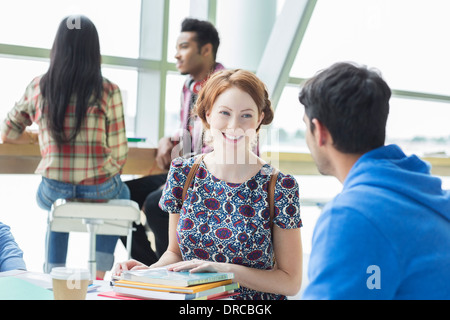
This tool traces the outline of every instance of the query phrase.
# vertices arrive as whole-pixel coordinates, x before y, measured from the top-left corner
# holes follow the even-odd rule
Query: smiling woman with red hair
[[[262,124],[269,124],[273,118],[273,111],[264,85],[253,73],[243,70],[230,70],[216,73],[208,81],[199,94],[195,111],[211,133],[214,151],[188,159],[178,158],[173,161],[160,204],[161,208],[170,214],[168,249],[156,264],[149,268],[167,266],[171,271],[210,272],[233,272],[235,281],[240,283],[239,294],[234,299],[285,299],[289,295],[295,295],[300,290],[302,270],[302,251],[300,230],[301,224],[298,189],[298,184],[291,175],[275,174],[275,169],[252,152],[251,144]],[[117,275],[132,268],[147,268],[142,263],[132,260],[117,265],[115,271]],[[274,216],[270,214],[269,201],[270,181],[274,181]],[[185,184],[194,164],[198,165],[197,171],[183,199]]]

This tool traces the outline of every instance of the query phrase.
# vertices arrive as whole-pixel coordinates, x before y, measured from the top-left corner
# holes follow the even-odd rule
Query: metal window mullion
[[[274,107],[275,109],[286,83],[289,78],[289,74],[302,41],[316,4],[317,0],[286,0],[283,8],[278,16],[256,73],[266,84]]]
[[[169,68],[168,63],[168,49],[169,27],[169,21],[170,5],[171,1],[169,0],[164,2],[163,22],[162,33],[162,39],[161,43],[162,47],[161,54],[160,86],[160,93],[159,116],[159,122],[158,135],[159,139],[163,137],[165,132],[165,108],[166,100],[167,78],[167,72]]]
[[[153,61],[152,65],[139,66],[138,71],[137,101],[136,112],[137,116],[135,120],[135,134],[139,136],[147,138],[147,145],[151,147],[156,147],[159,139],[159,133],[164,124],[160,120],[164,113],[163,105],[164,105],[165,78],[164,65],[162,62],[164,59],[164,36],[163,32],[165,21],[165,11],[169,1],[161,0],[141,0],[140,38],[139,57],[139,61]]]
[[[408,99],[424,100],[428,101],[444,103],[450,103],[450,96],[437,94],[428,93],[415,91],[392,89],[392,94],[394,97]],[[288,80],[287,85],[291,85],[300,87],[302,83],[308,80],[304,78],[290,77]]]
[[[14,45],[4,44],[0,44],[0,57],[15,59],[23,59],[32,60],[49,61],[50,49]],[[160,62],[156,60],[135,58],[131,58],[115,56],[102,55],[102,65],[116,66],[118,67],[139,69],[148,70],[158,70],[160,67]]]

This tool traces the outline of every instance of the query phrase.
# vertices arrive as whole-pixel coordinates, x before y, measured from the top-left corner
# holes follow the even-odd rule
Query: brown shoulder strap
[[[270,225],[272,244],[273,242],[273,224],[275,209],[274,202],[275,192],[275,188],[279,172],[276,168],[273,168],[273,171],[269,182],[268,191],[269,204],[270,220]],[[274,254],[273,259],[273,265],[274,267],[276,263],[276,259]]]
[[[199,166],[205,155],[203,154],[200,156],[198,156],[189,172],[183,188],[182,197],[182,202],[184,202],[186,195],[187,191],[189,188],[193,178],[197,171]]]
[[[274,201],[275,187],[278,176],[278,170],[274,168],[269,182],[268,191],[269,204],[270,220],[270,225],[271,229],[273,225],[274,214],[275,210],[274,205]]]

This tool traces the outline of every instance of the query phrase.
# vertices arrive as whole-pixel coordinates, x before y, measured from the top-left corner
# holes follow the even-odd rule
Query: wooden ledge
[[[34,174],[41,158],[39,147],[38,145],[1,144],[0,142],[0,174]],[[122,174],[135,175],[141,175],[158,174],[166,172],[160,169],[155,163],[156,149],[150,148],[136,148],[130,147],[129,149],[127,161]]]
[[[33,174],[38,165],[41,157],[38,145],[26,145],[4,144],[0,144],[0,174]],[[294,175],[320,175],[310,154],[303,153],[271,152],[265,152],[260,156],[264,159],[280,169],[284,173]],[[140,175],[159,174],[167,172],[159,169],[155,162],[156,149],[152,148],[143,148],[129,147],[128,159],[124,168],[123,174],[132,175]],[[442,176],[450,176],[450,157],[423,157],[422,159],[428,162],[432,165],[432,174]]]
[[[310,154],[304,153],[274,152],[264,152],[261,157],[268,161],[269,161],[279,168],[284,173],[288,173],[292,175],[319,175],[317,168]],[[427,156],[425,157],[419,157],[423,160],[431,164],[432,168],[431,171],[433,175],[442,176],[450,176],[450,157],[446,156]]]

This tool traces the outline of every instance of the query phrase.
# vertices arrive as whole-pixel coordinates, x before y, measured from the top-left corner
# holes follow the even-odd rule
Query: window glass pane
[[[96,26],[99,34],[102,54],[129,57],[139,57],[139,41],[140,5],[141,1],[137,0],[126,1],[116,0],[80,0],[76,1],[66,0],[16,0],[14,1],[2,1],[0,5],[0,29],[4,31],[9,30],[14,30],[14,32],[0,32],[0,43],[46,48],[51,48],[60,21],[66,16],[76,14],[83,14],[89,17]]]
[[[298,101],[299,86],[288,85],[284,89],[279,101],[278,106],[276,107],[274,119],[268,133],[269,137],[268,142],[271,145],[267,147],[273,151],[286,152],[309,152],[305,143],[304,135],[306,127],[303,121],[304,110],[302,105]],[[262,129],[263,132],[266,131]]]
[[[103,66],[102,71],[103,76],[107,78],[114,83],[118,85],[121,91],[124,108],[127,133],[128,136],[134,136],[135,129],[135,125],[137,102],[137,83],[138,75],[137,70],[129,69],[124,69],[107,67]]]
[[[174,57],[176,53],[176,42],[181,30],[181,24],[184,19],[189,16],[190,1],[182,0],[170,0],[169,23],[168,48],[168,54],[167,61],[171,62],[175,62],[176,60]]]
[[[448,123],[450,116],[450,104],[421,100],[415,100],[392,97],[390,103],[390,111],[386,128],[386,144],[396,143],[408,154],[412,153],[422,156],[436,153],[450,155],[450,127]],[[309,153],[304,137],[306,127],[303,121],[304,109],[298,100],[299,86],[286,86],[283,92],[276,110],[272,128],[276,133],[270,133],[278,138],[273,139],[268,147],[272,150],[291,152],[304,152]]]
[[[177,73],[168,73],[167,77],[166,88],[166,94],[165,117],[165,136],[172,136],[180,127],[180,123],[181,93],[186,77]]]
[[[449,124],[450,114],[450,104],[427,101],[415,100],[408,99],[392,98],[390,102],[390,113],[388,119],[386,132],[387,136],[387,143],[396,143],[402,147],[406,153],[414,153],[420,156],[427,155],[434,153],[445,153],[450,156],[450,128]]]
[[[445,30],[450,30],[450,20],[447,15],[450,10],[450,1],[444,0],[398,0],[394,1],[386,0],[319,0],[317,4],[291,72],[292,77],[309,78],[319,70],[327,67],[337,61],[351,61],[375,67],[381,71],[391,87],[397,89],[449,95],[450,51],[450,42],[445,40]]]
[[[23,59],[16,59],[0,58],[0,70],[3,70],[0,74],[0,88],[2,88],[1,96],[2,102],[0,105],[0,121],[3,121],[6,115],[14,106],[16,102],[20,100],[24,93],[27,86],[34,78],[47,72],[49,63],[44,61],[27,60]]]

